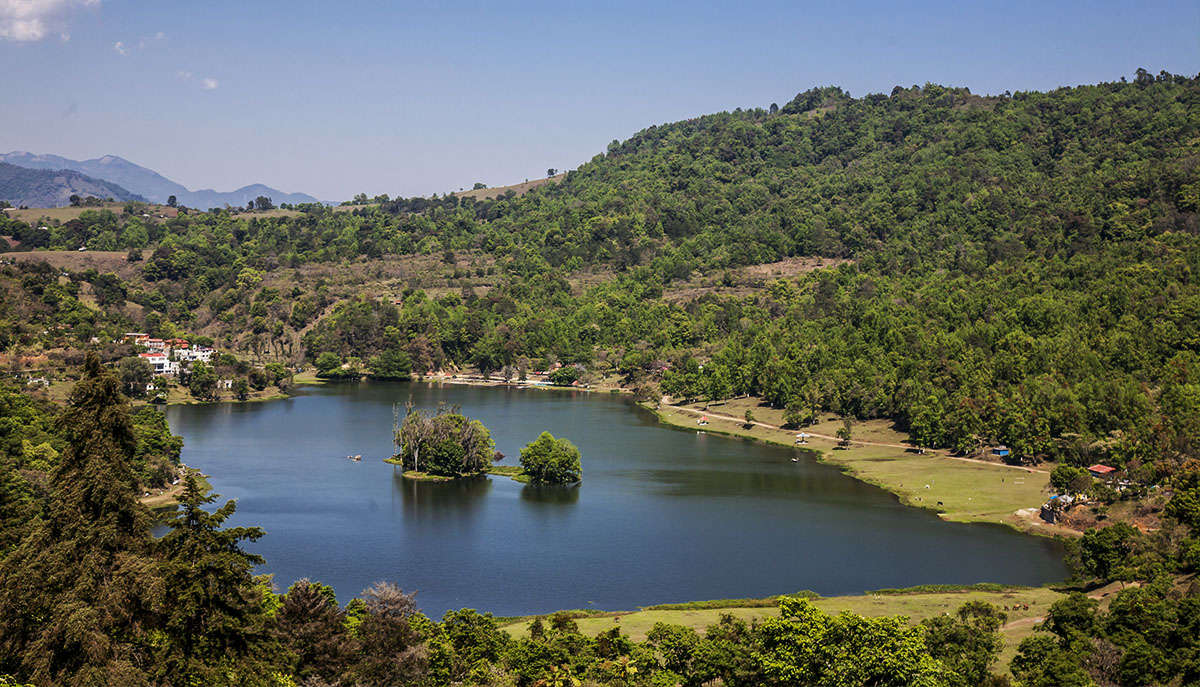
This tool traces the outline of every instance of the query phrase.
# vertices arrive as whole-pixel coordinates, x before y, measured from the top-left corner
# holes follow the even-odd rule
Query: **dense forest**
[[[1011,677],[994,671],[1005,613],[982,601],[964,604],[956,613],[911,624],[904,618],[827,615],[798,595],[780,598],[780,615],[749,624],[729,614],[702,632],[659,622],[640,643],[623,636],[619,625],[592,638],[581,633],[571,612],[532,620],[525,636],[512,637],[492,615],[469,609],[447,612],[439,622],[422,615],[413,595],[381,582],[342,606],[328,586],[302,579],[283,591],[252,570],[262,559],[242,547],[264,534],[256,527],[222,527],[236,506],[208,507],[214,500],[188,475],[181,505],[159,537],[150,536],[149,512],[137,502],[144,439],[115,374],[91,354],[62,414],[5,394],[6,467],[0,489],[4,536],[0,543],[0,677],[0,684],[67,685],[535,685],[817,685],[1007,685]],[[1178,574],[1196,570],[1199,538],[1179,536],[1200,532],[1200,467],[1193,465],[1182,474],[1167,509],[1171,529],[1148,538],[1124,524],[1090,532],[1072,550],[1077,584],[1093,585],[1115,580],[1143,581],[1120,592],[1105,609],[1078,591],[1053,604],[1039,632],[1021,642],[1010,673],[1022,686],[1191,684],[1200,679],[1199,586]],[[18,423],[41,434],[58,455],[43,488],[14,499],[11,428]]]
[[[581,633],[571,612],[533,619],[523,637],[509,635],[492,615],[469,609],[447,612],[439,622],[420,613],[415,596],[390,583],[377,583],[343,606],[328,586],[305,579],[282,591],[252,569],[263,560],[242,547],[265,534],[256,527],[223,527],[236,508],[232,501],[216,508],[189,475],[179,510],[171,516],[161,537],[150,534],[148,511],[137,502],[138,433],[118,380],[92,353],[59,421],[47,424],[37,410],[16,408],[57,441],[62,455],[53,468],[45,492],[15,504],[3,493],[6,509],[0,553],[0,676],[0,685],[308,685],[519,685],[730,685],[958,686],[1011,684],[1009,676],[993,672],[1006,616],[1000,608],[979,601],[965,604],[955,612],[911,625],[906,618],[824,614],[800,595],[781,597],[779,615],[751,623],[726,615],[704,631],[659,622],[640,643],[622,634],[619,624],[591,638]],[[1011,676],[1028,686],[1190,684],[1200,680],[1200,584],[1181,587],[1173,573],[1195,564],[1196,538],[1174,552],[1128,546],[1136,537],[1125,526],[1091,532],[1077,548],[1079,581],[1146,580],[1119,593],[1106,609],[1080,592],[1065,596],[1051,607],[1040,631],[1020,643]],[[1180,525],[1200,533],[1200,470],[1192,468],[1167,509]]]
[[[668,626],[641,644],[613,634],[584,638],[564,615],[533,626],[528,639],[512,639],[489,617],[464,610],[437,622],[420,615],[410,595],[382,586],[343,606],[318,582],[275,591],[251,574],[254,561],[237,543],[258,536],[256,529],[219,529],[231,506],[209,513],[202,490],[192,489],[165,539],[145,536],[135,494],[178,461],[178,448],[158,414],[125,411],[127,349],[115,343],[129,330],[208,341],[229,352],[216,363],[264,384],[286,385],[287,367],[309,365],[330,376],[366,374],[392,378],[441,370],[545,369],[557,361],[587,377],[616,377],[645,399],[723,399],[747,393],[781,409],[799,426],[821,413],[893,420],[919,444],[968,454],[1001,442],[1013,448],[1013,460],[1084,466],[1100,461],[1123,470],[1123,489],[1096,495],[1105,500],[1157,498],[1164,526],[1147,534],[1122,523],[1087,533],[1071,550],[1079,584],[1136,580],[1103,611],[1083,595],[1064,599],[1012,664],[1012,678],[1025,685],[1190,684],[1200,680],[1195,574],[1200,550],[1200,78],[1141,71],[1130,81],[991,96],[930,84],[856,98],[833,86],[805,91],[786,104],[710,115],[641,130],[554,183],[484,201],[455,195],[393,199],[336,208],[312,204],[271,212],[188,211],[166,220],[129,208],[86,210],[68,221],[0,219],[0,245],[22,256],[0,266],[0,352],[22,381],[49,367],[79,370],[90,348],[121,377],[90,364],[66,411],[11,385],[0,387],[0,519],[0,672],[42,684],[571,684],[577,679],[603,684],[1004,684],[991,674],[999,610],[975,607],[926,625],[822,614],[794,598],[778,620],[747,626],[729,618],[702,634]],[[103,253],[108,268],[76,268],[62,257]],[[164,587],[189,590],[186,605],[163,604]],[[136,581],[138,598],[120,597],[112,580]]]
[[[162,222],[100,210],[52,227],[10,221],[0,230],[26,248],[132,250],[126,279],[94,272],[71,277],[88,281],[100,304],[135,303],[139,312],[126,323],[167,334],[202,331],[229,345],[293,359],[330,353],[349,369],[477,367],[486,372],[527,361],[577,363],[683,399],[755,394],[802,417],[815,411],[895,419],[922,444],[968,452],[990,443],[1007,443],[1021,460],[1107,461],[1152,484],[1194,450],[1197,403],[1197,213],[1200,209],[1200,86],[1195,78],[1139,71],[1134,81],[981,98],[964,89],[928,85],[855,99],[837,88],[810,89],[780,108],[737,110],[644,130],[569,174],[519,197],[398,199],[341,212],[313,204],[281,218],[196,212]],[[798,256],[825,258],[830,266],[790,277],[748,279],[739,268]],[[0,319],[0,346],[48,344],[48,335],[11,314]],[[329,262],[355,272],[353,279],[304,278],[305,270]],[[36,294],[46,307],[65,310],[72,302],[68,293]],[[423,256],[427,261],[385,275],[384,264]],[[74,322],[98,317],[80,310],[51,316]],[[94,321],[72,333],[90,336]]]

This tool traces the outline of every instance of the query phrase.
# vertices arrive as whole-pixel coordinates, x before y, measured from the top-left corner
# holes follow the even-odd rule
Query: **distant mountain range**
[[[130,192],[118,184],[67,169],[33,169],[0,162],[0,200],[5,200],[15,206],[44,207],[56,207],[69,205],[71,195],[92,196],[102,199],[109,198],[120,201],[146,201],[144,197]]]
[[[18,151],[0,155],[0,162],[36,170],[69,170],[118,185],[130,193],[139,195],[152,202],[165,203],[171,195],[176,196],[178,204],[203,210],[229,205],[242,207],[260,195],[270,197],[276,205],[321,202],[312,196],[301,193],[286,193],[261,184],[253,184],[228,192],[220,192],[210,189],[192,191],[152,170],[113,155],[80,161],[49,154],[43,155]]]

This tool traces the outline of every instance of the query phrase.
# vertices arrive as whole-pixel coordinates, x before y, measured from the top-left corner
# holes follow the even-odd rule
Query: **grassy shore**
[[[183,493],[184,483],[182,479],[180,482],[165,489],[155,490],[148,495],[140,498],[138,502],[153,510],[171,508],[178,505],[178,497]],[[197,470],[190,469],[192,474],[196,477],[198,485],[202,492],[209,492],[212,487],[206,476]]]
[[[417,481],[441,482],[452,481],[457,477],[440,475],[436,475],[421,471],[413,470],[406,470],[401,475],[406,479]],[[383,460],[394,465],[398,465],[399,463],[390,459]]]
[[[529,479],[520,466],[497,466],[493,465],[487,470],[486,474],[508,477],[517,482],[527,483]],[[457,479],[453,476],[435,475],[421,471],[407,470],[402,473],[403,478],[419,481],[425,481],[442,482]],[[398,466],[403,464],[398,460],[393,458],[385,458],[383,462]],[[473,477],[476,475],[463,475],[460,477]]]
[[[972,601],[983,601],[1007,610],[1007,621],[1002,629],[1005,645],[998,660],[997,669],[1006,670],[1020,641],[1031,634],[1048,609],[1062,594],[1046,587],[1032,588],[1015,587],[984,591],[970,586],[955,590],[924,592],[917,590],[907,593],[870,593],[859,595],[811,598],[813,603],[827,613],[835,614],[846,611],[865,616],[905,616],[915,623],[927,618],[954,612],[963,604]],[[758,600],[734,600],[730,602],[744,604],[722,608],[707,607],[713,602],[683,605],[697,608],[669,609],[654,607],[627,613],[605,613],[576,619],[581,631],[592,636],[615,626],[635,640],[642,641],[655,623],[662,622],[690,627],[701,633],[726,613],[749,622],[779,614],[773,599]],[[502,627],[514,637],[527,636],[530,618],[523,618]]]
[[[835,465],[857,478],[896,494],[904,504],[935,510],[945,520],[959,522],[983,522],[1001,524],[1026,532],[1045,535],[1075,535],[1075,531],[1046,524],[1036,517],[1037,510],[1049,495],[1048,474],[1045,470],[1017,467],[983,461],[958,459],[940,451],[928,451],[922,455],[906,445],[907,437],[883,420],[854,423],[852,431],[853,438],[850,448],[841,448],[833,437],[842,424],[839,418],[823,416],[817,424],[800,430],[810,435],[804,448],[816,451],[821,461]],[[781,429],[783,411],[761,406],[756,398],[745,398],[721,403],[650,407],[662,422],[677,427],[795,446],[798,431]],[[742,419],[747,409],[753,413],[756,423],[748,428]],[[702,416],[708,419],[708,425],[697,424]]]
[[[502,476],[506,476],[517,482],[526,483],[530,482],[530,477],[524,473],[523,467],[517,466],[501,466],[493,465],[488,469],[488,474]]]

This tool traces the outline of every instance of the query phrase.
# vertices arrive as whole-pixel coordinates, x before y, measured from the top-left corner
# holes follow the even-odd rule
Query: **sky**
[[[359,192],[408,196],[448,192],[480,182],[496,186],[544,176],[547,168],[572,169],[647,126],[723,110],[784,104],[799,92],[818,85],[839,85],[857,96],[928,82],[967,87],[976,93],[1047,89],[1131,77],[1138,67],[1194,75],[1200,72],[1200,2],[806,2],[656,2],[652,0],[601,2],[388,2],[48,0],[0,0],[0,152],[19,150],[83,159],[114,153],[188,186],[226,191],[254,182],[337,201]]]

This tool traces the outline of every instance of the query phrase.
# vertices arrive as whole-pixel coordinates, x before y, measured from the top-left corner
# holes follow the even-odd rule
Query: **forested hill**
[[[571,173],[564,181],[521,198],[450,214],[436,232],[440,243],[509,253],[538,252],[554,267],[610,261],[621,267],[653,263],[665,277],[685,276],[691,268],[762,263],[797,254],[884,258],[900,270],[921,266],[976,267],[1023,250],[1044,256],[1065,247],[1163,232],[1196,207],[1193,166],[1196,153],[1197,89],[1194,79],[1146,75],[1139,81],[988,98],[934,85],[853,99],[835,87],[807,91],[780,109],[737,110],[646,129]],[[1107,202],[1120,195],[1132,204]]]
[[[1193,454],[1200,421],[1200,333],[1199,242],[1200,80],[1140,71],[1133,81],[986,97],[932,84],[854,99],[836,87],[808,90],[780,108],[737,110],[646,129],[553,183],[519,196],[479,201],[454,196],[398,199],[344,213],[314,205],[282,218],[204,212],[159,223],[96,213],[43,231],[13,223],[5,230],[27,247],[153,248],[127,292],[146,312],[141,327],[210,333],[233,345],[316,357],[327,352],[354,368],[388,351],[406,354],[418,370],[457,364],[491,369],[550,356],[602,373],[618,370],[632,384],[694,398],[753,393],[802,417],[816,410],[896,419],[922,443],[971,451],[990,442],[1008,442],[1020,456],[1156,466],[1143,477],[1156,482],[1163,466]],[[769,282],[747,277],[741,267],[797,256],[848,259],[839,267]],[[305,264],[378,259],[337,283],[306,277]]]
[[[55,207],[68,205],[72,196],[93,197],[101,200],[110,198],[120,201],[140,201],[144,199],[116,184],[67,169],[53,170],[30,169],[0,162],[0,199],[14,206]]]
[[[635,645],[615,626],[595,639],[582,636],[568,614],[531,624],[528,638],[511,639],[492,618],[465,609],[432,623],[399,588],[380,583],[343,609],[325,586],[302,579],[281,596],[250,576],[258,557],[241,550],[258,528],[222,528],[233,503],[216,510],[191,480],[167,535],[152,541],[135,498],[179,457],[177,444],[156,412],[131,425],[123,393],[145,393],[132,347],[116,343],[128,330],[215,344],[221,376],[285,382],[284,361],[315,366],[323,377],[388,377],[473,366],[486,373],[566,364],[555,374],[618,377],[641,398],[715,400],[748,393],[785,410],[787,423],[803,427],[819,410],[856,418],[892,418],[919,443],[970,453],[1004,442],[1018,461],[1115,466],[1118,478],[1093,482],[1082,470],[1054,470],[1051,481],[1086,491],[1099,526],[1085,533],[1070,555],[1080,583],[1139,581],[1103,602],[1075,593],[1051,606],[1040,632],[1020,643],[1010,671],[1021,686],[1200,683],[1200,349],[1200,79],[1139,71],[1134,81],[989,97],[934,85],[854,98],[834,87],[806,91],[780,108],[737,110],[644,130],[552,184],[492,200],[459,197],[405,198],[338,210],[315,204],[280,210],[152,213],[132,203],[119,215],[106,208],[30,225],[0,216],[1,245],[24,253],[0,262],[0,354],[21,382],[61,381],[87,363],[65,410],[31,398],[32,391],[0,385],[0,673],[42,684],[569,684],[581,675],[598,684],[854,684],[1001,685],[1010,680],[989,675],[1005,616],[980,602],[912,628],[900,619],[828,618],[796,598],[782,601],[781,616],[751,626],[729,615],[704,633],[661,624]],[[178,381],[206,400],[218,377],[200,363]],[[1125,520],[1143,516],[1162,525],[1141,533]]]

